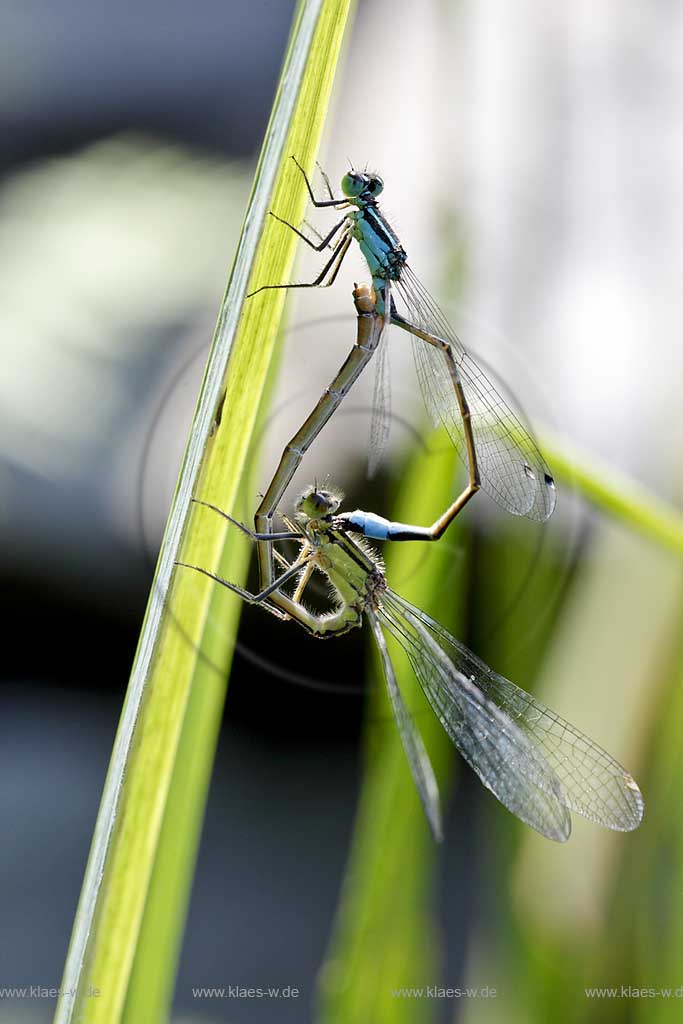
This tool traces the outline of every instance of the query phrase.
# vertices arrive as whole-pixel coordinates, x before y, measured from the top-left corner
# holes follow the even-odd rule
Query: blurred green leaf
[[[568,450],[565,444],[554,443],[548,436],[544,436],[543,449],[558,480],[565,481],[595,505],[616,520],[673,551],[679,555],[683,555],[683,514],[640,484],[590,453]]]
[[[657,886],[649,861],[663,837],[651,813],[671,807],[664,794],[655,795],[645,766],[653,715],[662,714],[670,742],[681,721],[670,725],[660,670],[670,663],[680,626],[680,570],[667,553],[607,522],[591,537],[592,543],[566,584],[549,626],[534,631],[534,609],[544,606],[541,592],[512,615],[518,634],[508,633],[507,652],[496,637],[497,652],[494,657],[483,641],[478,647],[486,659],[505,672],[512,661],[531,657],[541,671],[535,689],[541,699],[620,759],[641,784],[645,799],[645,820],[634,835],[611,833],[573,815],[573,834],[566,847],[549,843],[514,821],[497,820],[495,852],[488,849],[486,905],[473,946],[469,985],[495,985],[499,994],[497,1020],[621,1021],[632,1018],[632,999],[587,997],[586,988],[652,987],[667,972],[656,970],[650,956],[647,970],[638,969],[634,956],[639,931],[657,910],[642,881]],[[506,585],[500,583],[511,559],[499,557],[505,538],[496,539],[490,558],[497,571],[481,573],[489,612],[497,607]],[[489,1021],[490,1008],[474,999],[464,1009],[467,1024]],[[664,893],[680,884],[680,867],[671,863],[660,879]],[[679,930],[672,916],[668,952],[672,963],[680,953]],[[668,786],[677,784],[669,746],[660,749],[662,772],[673,771]],[[673,861],[679,841],[672,821],[670,854]],[[510,672],[524,687],[531,688],[528,675]],[[545,572],[549,599],[553,591],[553,577]],[[624,588],[623,566],[628,566],[629,588]],[[675,970],[667,984],[675,985]]]
[[[683,635],[679,629],[671,651],[663,649],[659,660],[663,684],[657,726],[652,737],[649,769],[643,781],[647,798],[647,827],[638,834],[633,855],[629,858],[624,880],[624,891],[641,894],[644,912],[637,914],[634,899],[628,900],[628,913],[618,934],[633,935],[633,984],[639,988],[671,990],[671,995],[654,999],[644,998],[637,1002],[634,1019],[662,1024],[680,1020],[683,995],[683,834],[680,817],[683,798]],[[678,622],[683,621],[683,587],[675,603]]]
[[[371,678],[373,682],[366,721],[366,765],[349,862],[331,943],[321,975],[318,1019],[326,1024],[355,1024],[428,1021],[436,1008],[435,1001],[396,994],[396,990],[436,984],[439,978],[439,943],[431,913],[437,848],[431,837],[393,720],[378,661],[373,650]],[[466,572],[463,534],[458,521],[437,545],[386,545],[386,571],[390,587],[449,626],[456,629]],[[429,522],[450,503],[456,471],[456,455],[441,433],[433,438],[428,450],[414,458],[405,473],[393,512],[399,521]],[[406,704],[412,711],[433,760],[443,800],[448,798],[454,756],[452,746],[425,699],[400,647],[393,641],[388,645]]]

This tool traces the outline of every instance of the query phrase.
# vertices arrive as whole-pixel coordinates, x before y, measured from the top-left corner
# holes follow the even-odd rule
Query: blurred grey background
[[[118,5],[9,1],[1,14],[0,107],[0,529],[2,537],[3,705],[0,728],[0,807],[5,828],[0,858],[0,986],[58,986],[97,806],[163,524],[213,325],[228,274],[291,20],[290,0]],[[608,460],[667,499],[680,502],[680,282],[683,276],[682,8],[663,2],[632,6],[609,0],[553,6],[539,0],[438,2],[366,0],[360,6],[321,159],[335,182],[351,160],[377,168],[386,180],[385,207],[406,242],[414,268],[446,307],[467,346],[502,377],[539,429]],[[326,689],[289,684],[250,656],[262,620],[245,615],[176,993],[178,1020],[272,1021],[273,1007],[258,1001],[197,1005],[193,985],[296,985],[303,998],[276,1006],[282,1023],[305,1020],[344,867],[360,773],[358,741],[364,690],[361,635],[336,649]],[[619,629],[624,699],[621,714],[602,708],[618,755],[645,745],[629,714],[647,682],[646,662],[668,632],[678,568],[598,521],[566,489],[548,532],[569,568],[589,530],[594,558],[585,564],[604,588],[593,604],[574,604],[547,673],[560,689],[564,652],[582,640],[589,662],[596,617],[622,590],[623,564],[631,568],[630,614]],[[348,294],[364,271],[354,255],[332,291],[297,298],[255,495],[285,442],[340,363],[354,336]],[[409,353],[395,345],[393,447],[382,478],[367,489],[362,450],[371,378],[317,445],[296,485],[330,474],[379,513],[421,417]],[[466,780],[456,798],[444,860],[448,896],[441,909],[451,984],[460,977],[469,913],[472,833],[479,806]],[[52,1019],[47,1000],[0,1000],[2,1021]],[[293,672],[310,653],[295,636],[282,658]],[[499,516],[482,495],[476,524],[495,531]],[[303,252],[297,276],[307,278],[316,263]],[[589,700],[590,674],[575,701]]]

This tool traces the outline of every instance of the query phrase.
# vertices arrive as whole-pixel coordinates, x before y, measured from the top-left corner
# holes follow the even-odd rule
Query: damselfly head
[[[337,512],[343,499],[343,495],[340,491],[329,488],[323,488],[316,485],[309,485],[295,502],[295,514],[298,519],[311,520],[323,519],[333,515]]]
[[[362,172],[350,171],[342,178],[341,185],[342,190],[345,196],[350,199],[358,198],[363,199],[374,199],[383,191],[384,185],[383,180],[376,174]]]

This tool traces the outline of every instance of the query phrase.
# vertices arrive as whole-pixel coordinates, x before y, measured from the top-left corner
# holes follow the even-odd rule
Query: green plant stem
[[[146,1000],[144,1013],[133,992],[126,1011],[129,1019],[151,1024],[165,1017],[187,897],[222,702],[221,679],[227,674],[239,601],[197,573],[173,574],[182,547],[183,560],[238,577],[245,564],[245,546],[221,518],[201,516],[190,500],[196,493],[231,510],[241,479],[272,357],[285,295],[271,290],[244,304],[249,286],[289,278],[296,246],[294,233],[279,231],[266,213],[272,205],[291,221],[302,217],[305,198],[298,173],[289,157],[293,152],[310,167],[317,149],[349,7],[349,0],[305,0],[298,9],[237,255],[220,313],[186,452],[166,530],[104,790],[68,954],[55,1022],[117,1022],[121,1020],[155,862],[168,854],[158,848],[173,773],[180,805],[193,811],[172,833],[172,840],[184,847],[174,855],[179,877],[169,877],[150,937],[161,928],[171,932],[164,959],[156,962],[155,998]],[[181,746],[186,764],[176,765],[190,694],[199,693],[192,715],[193,750]],[[220,426],[215,425],[216,412],[222,407]]]

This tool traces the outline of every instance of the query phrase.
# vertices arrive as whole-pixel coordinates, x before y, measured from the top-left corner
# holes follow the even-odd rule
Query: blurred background
[[[163,526],[216,315],[231,263],[294,9],[289,0],[171,5],[149,0],[131,6],[25,0],[4,5],[0,69],[0,516],[4,637],[0,729],[0,810],[5,828],[0,857],[0,1021],[50,1021],[54,1003],[7,993],[7,988],[59,985],[94,820]],[[446,309],[462,339],[543,436],[627,475],[680,508],[683,431],[679,397],[683,350],[678,337],[683,254],[682,10],[668,3],[456,2],[365,0],[359,6],[320,159],[335,183],[352,161],[384,175],[384,206],[421,278]],[[556,514],[545,528],[509,520],[480,494],[444,547],[447,570],[430,610],[458,632],[482,658],[557,709],[626,764],[646,794],[646,819],[636,836],[616,836],[579,821],[568,847],[558,849],[515,822],[466,774],[449,765],[447,840],[433,865],[430,926],[438,947],[429,984],[494,987],[498,998],[396,999],[395,1021],[583,1020],[677,1020],[682,998],[588,998],[587,986],[681,987],[681,735],[680,559],[591,508],[562,480]],[[310,1019],[318,974],[331,940],[361,786],[363,714],[374,690],[361,631],[326,648],[254,611],[243,617],[178,980],[176,1020],[261,1023],[274,1017],[268,1000],[199,1000],[191,990],[200,986],[296,986],[302,996],[276,1003],[283,1024]],[[397,336],[392,341],[394,419],[391,450],[377,479],[367,482],[365,457],[371,372],[316,444],[292,488],[332,476],[355,504],[389,516],[409,459],[442,473],[440,441],[429,441],[408,346]],[[294,298],[279,381],[247,496],[263,487],[282,447],[338,368],[356,336],[349,292],[365,275],[355,252],[332,289]],[[407,554],[391,584],[401,593],[435,556],[432,551]],[[299,280],[313,277],[315,254],[301,253]]]

